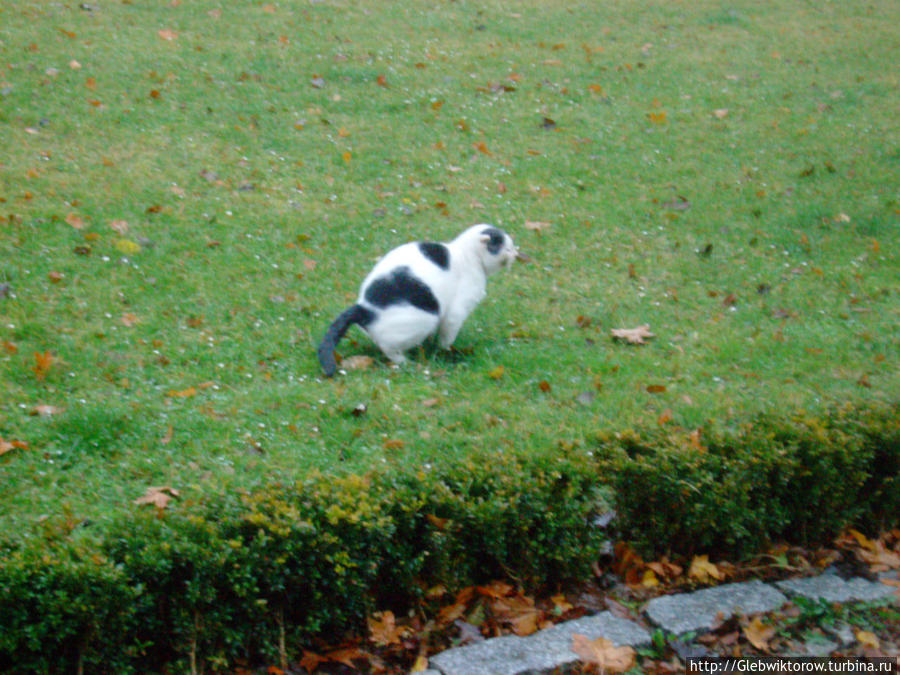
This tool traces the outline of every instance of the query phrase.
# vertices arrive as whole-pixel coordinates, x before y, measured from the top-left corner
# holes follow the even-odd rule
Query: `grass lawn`
[[[733,2],[281,2],[101,0],[61,3],[28,0],[0,4],[0,449],[0,528],[22,535],[130,511],[149,486],[171,486],[184,500],[206,492],[292,481],[311,469],[360,472],[376,463],[431,464],[471,454],[589,452],[598,431],[663,425],[670,429],[740,426],[759,413],[900,398],[900,40],[900,4],[892,0]],[[428,347],[401,370],[391,369],[362,333],[350,333],[338,352],[375,356],[375,365],[323,381],[314,350],[329,322],[354,299],[359,283],[380,253],[411,239],[445,240],[477,221],[503,226],[535,261],[491,279],[486,300],[467,321],[451,356]],[[612,342],[609,329],[646,324],[657,337],[642,347]]]

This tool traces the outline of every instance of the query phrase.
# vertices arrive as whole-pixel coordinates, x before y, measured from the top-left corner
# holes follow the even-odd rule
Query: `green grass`
[[[556,452],[559,447],[589,450],[597,431],[655,425],[667,409],[672,427],[741,425],[758,412],[823,407],[839,401],[898,400],[900,343],[900,88],[897,2],[502,3],[125,2],[0,4],[0,284],[9,284],[9,297],[0,298],[0,438],[29,443],[0,457],[0,523],[6,532],[31,533],[48,519],[99,522],[124,511],[151,485],[169,485],[190,495],[293,479],[312,468],[356,472],[382,462],[428,464],[472,454]],[[339,352],[376,355],[376,366],[323,382],[313,350],[331,318],[353,301],[358,284],[379,254],[409,239],[448,239],[475,221],[504,226],[536,262],[491,280],[488,298],[463,327],[456,356],[426,350],[400,371],[389,368],[362,334],[351,334]],[[657,338],[641,348],[611,342],[609,329],[649,323]],[[36,377],[34,354],[50,351],[55,359],[43,379]],[[40,404],[64,409],[47,417],[30,414]],[[552,223],[540,232],[525,228],[526,220]]]

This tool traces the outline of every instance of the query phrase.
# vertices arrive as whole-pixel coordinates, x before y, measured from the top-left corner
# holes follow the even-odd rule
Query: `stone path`
[[[736,583],[680,594],[661,596],[651,600],[643,607],[650,626],[677,635],[688,632],[709,630],[722,621],[734,615],[776,611],[791,597],[799,596],[833,602],[869,601],[892,597],[897,587],[860,578],[846,580],[834,574],[826,573],[816,577],[795,579],[768,584],[758,581]],[[448,650],[431,658],[429,675],[519,675],[545,673],[576,662],[579,658],[571,651],[572,635],[578,633],[593,639],[605,637],[617,645],[640,646],[651,642],[650,632],[639,624],[613,615],[608,611],[596,615],[558,624],[527,637],[509,636],[494,638]]]

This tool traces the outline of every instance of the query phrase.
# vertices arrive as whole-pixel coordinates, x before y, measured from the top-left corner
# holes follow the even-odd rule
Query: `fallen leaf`
[[[127,327],[132,327],[138,323],[139,321],[138,317],[133,313],[124,313],[120,319],[121,323]]]
[[[386,76],[382,74],[383,75],[378,75],[376,79],[376,83],[380,86],[384,87],[388,87]]]
[[[299,665],[309,673],[317,672],[318,666],[322,663],[327,661],[328,659],[313,652],[304,650],[302,659],[299,661]]]
[[[74,213],[68,213],[65,218],[65,222],[74,228],[79,230],[84,228],[85,224],[84,220],[81,217]]]
[[[539,232],[539,233],[548,228],[551,227],[551,223],[547,222],[539,221],[525,221],[525,227],[527,230]]]
[[[554,610],[557,615],[561,615],[575,608],[572,604],[568,602],[564,594],[560,594],[550,597],[554,605]]]
[[[114,220],[109,223],[109,227],[119,234],[124,235],[128,232],[129,228],[128,222],[124,220],[118,219],[119,220]]]
[[[373,366],[374,360],[372,357],[364,355],[354,355],[341,360],[340,367],[345,370],[365,370]]]
[[[389,439],[382,444],[384,449],[388,450],[399,449],[403,448],[405,445],[404,441],[400,439]]]
[[[393,644],[399,644],[404,632],[403,628],[397,626],[394,614],[390,611],[378,612],[367,620],[368,627],[371,641],[378,646],[387,646]]]
[[[502,597],[491,603],[491,609],[495,617],[502,622],[508,623],[515,634],[521,637],[531,635],[538,630],[541,613],[535,606],[532,598],[522,595],[517,595],[512,597]]]
[[[55,362],[55,358],[48,350],[42,353],[38,352],[34,352],[35,365],[31,368],[38,380],[42,382]]]
[[[651,394],[662,393],[666,391],[666,385],[651,384],[646,386],[646,391]]]
[[[572,649],[585,663],[599,665],[601,672],[614,673],[623,673],[631,668],[635,662],[635,650],[628,646],[617,647],[608,639],[601,637],[595,640],[591,640],[584,635],[575,633],[572,637]]]
[[[28,444],[24,442],[16,440],[6,441],[0,435],[0,456],[4,455],[14,449],[28,449]]]
[[[48,279],[53,283],[57,283],[61,281],[64,277],[64,275],[56,271],[51,271],[48,275]]]
[[[29,412],[29,415],[33,416],[46,417],[58,414],[64,411],[64,408],[45,404],[35,405]]]
[[[485,142],[481,141],[479,142],[473,143],[473,147],[477,150],[483,154],[490,156],[492,155],[491,151],[486,146]]]
[[[160,509],[164,509],[172,498],[177,498],[179,495],[179,491],[167,486],[161,487],[149,487],[144,495],[134,500],[133,504],[140,505],[153,505]]]
[[[141,248],[139,244],[128,239],[119,239],[114,244],[117,250],[126,255],[133,255],[139,252]]]
[[[489,371],[488,375],[491,379],[498,380],[503,377],[505,371],[504,366],[498,365]]]
[[[169,41],[173,41],[178,37],[178,33],[175,31],[167,29],[163,29],[158,31],[158,36],[162,39]]]
[[[359,670],[353,660],[367,658],[366,654],[357,648],[351,647],[336,650],[329,652],[325,655],[326,660],[330,662],[342,663],[350,668],[355,672]]]
[[[612,338],[624,340],[631,344],[645,344],[645,340],[656,336],[649,331],[649,324],[645,324],[631,329],[611,329]]]
[[[435,397],[436,398],[431,398],[425,399],[421,401],[421,405],[426,408],[429,408],[437,406],[440,404],[440,399]]]
[[[160,445],[166,445],[171,442],[173,437],[174,431],[173,425],[169,424],[167,428],[165,435],[160,439]]]
[[[707,554],[695,556],[692,560],[688,573],[688,577],[702,583],[707,583],[713,579],[722,580],[724,576],[717,566],[709,561]]]
[[[657,124],[661,125],[666,123],[667,119],[667,115],[666,111],[661,111],[659,112],[651,112],[647,114],[647,116],[651,123]]]
[[[728,116],[729,110],[725,108],[720,108],[722,109],[717,109],[713,110],[713,114],[716,118],[721,120]]]
[[[170,390],[167,395],[172,398],[188,398],[193,396],[197,394],[197,389],[192,386],[182,390]]]
[[[538,386],[541,391],[545,393],[547,393],[551,391],[551,385],[545,380],[543,380],[539,382]]]
[[[774,626],[768,625],[762,622],[761,618],[757,616],[746,625],[742,629],[744,635],[749,642],[757,649],[766,653],[769,649],[768,641],[776,634],[776,630]]]
[[[859,643],[867,647],[877,650],[881,647],[879,638],[873,632],[862,630],[858,630],[855,635]]]

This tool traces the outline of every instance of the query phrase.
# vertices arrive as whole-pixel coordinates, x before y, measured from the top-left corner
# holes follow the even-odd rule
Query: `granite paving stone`
[[[593,640],[603,636],[617,645],[638,645],[650,642],[650,634],[636,623],[616,616],[607,611],[595,615],[561,623],[526,637],[506,636],[448,650],[431,658],[430,666],[439,670],[445,675],[519,675],[549,671],[578,661],[578,657],[571,649],[573,634],[581,634]]]
[[[835,574],[827,573],[814,577],[793,579],[777,582],[776,586],[783,591],[791,595],[798,595],[808,598],[840,603],[855,601],[872,601],[891,597],[896,589],[892,586],[858,577],[846,580]]]
[[[645,612],[652,622],[671,633],[680,634],[697,630],[710,630],[722,620],[739,613],[746,614],[775,611],[787,601],[787,597],[775,588],[760,581],[750,581],[719,586],[688,593],[663,596],[652,599],[646,605]]]

